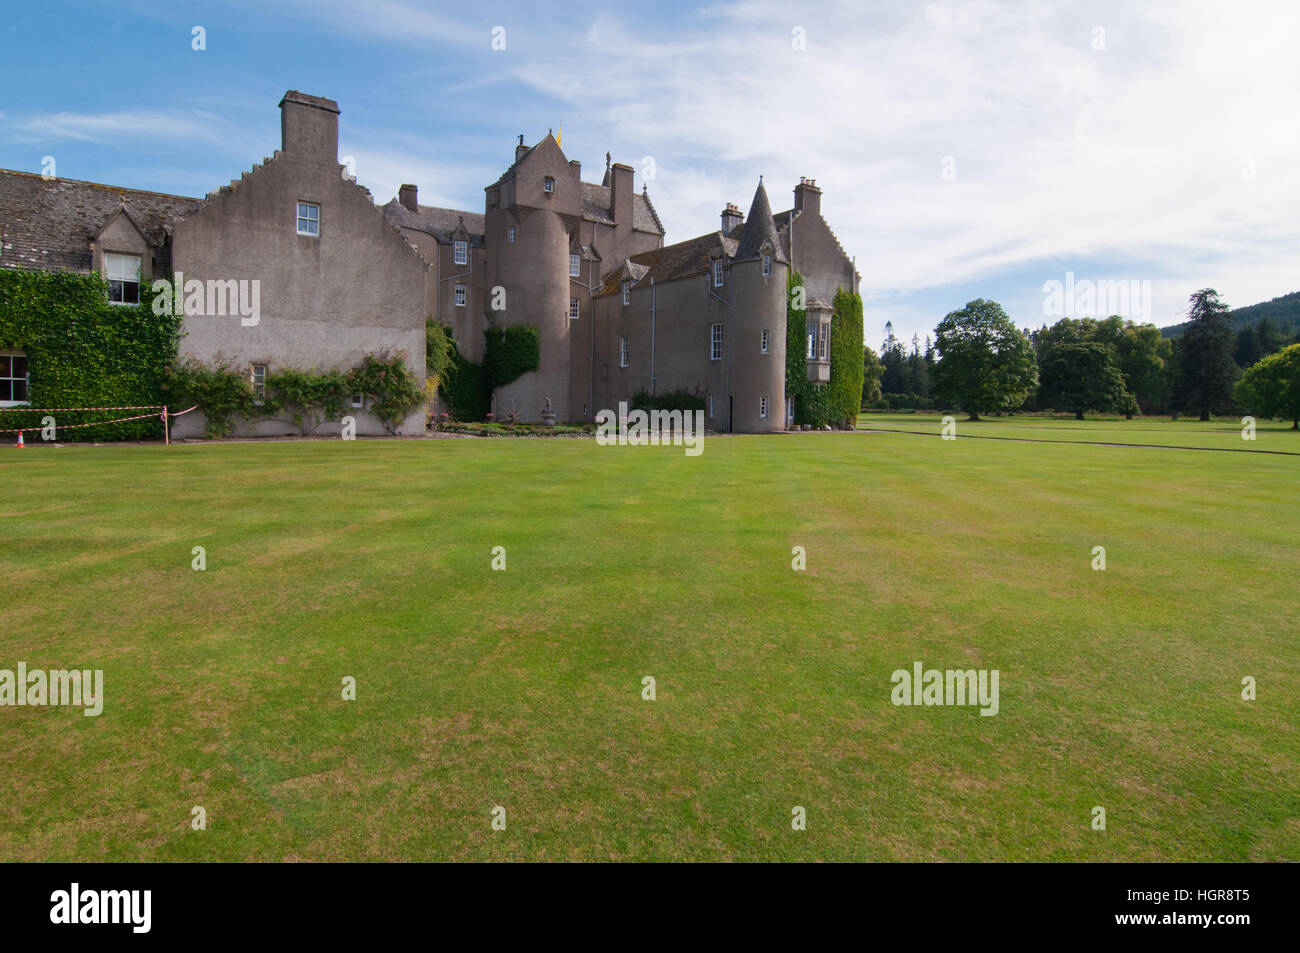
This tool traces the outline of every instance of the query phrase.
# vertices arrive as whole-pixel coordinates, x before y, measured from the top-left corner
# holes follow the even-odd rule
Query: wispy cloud
[[[219,117],[204,113],[169,111],[119,111],[102,113],[83,113],[61,112],[42,114],[20,119],[11,124],[11,140],[22,142],[49,142],[63,140],[79,140],[93,142],[104,142],[129,137],[141,139],[181,137],[190,141],[223,142],[227,122]]]

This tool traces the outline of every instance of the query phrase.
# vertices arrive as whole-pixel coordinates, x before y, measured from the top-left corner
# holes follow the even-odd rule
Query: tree
[[[879,402],[882,394],[881,381],[884,370],[884,366],[873,350],[868,346],[864,346],[864,380],[862,392],[861,408],[865,410],[873,406]]]
[[[1212,411],[1221,409],[1228,404],[1237,371],[1233,358],[1235,339],[1228,322],[1228,306],[1220,301],[1215,289],[1205,288],[1190,295],[1189,320],[1181,337],[1181,385],[1179,391],[1184,406],[1199,412],[1201,421],[1209,421]]]
[[[1248,410],[1260,416],[1292,419],[1292,430],[1300,430],[1300,344],[1294,344],[1262,359],[1248,369],[1237,383],[1234,392],[1235,400]]]
[[[1037,370],[1034,352],[1027,337],[1015,327],[1000,305],[992,301],[978,299],[949,314],[936,327],[936,344],[939,360],[935,367],[935,393],[968,413],[970,420],[979,420],[979,412],[1018,407],[1037,382]]]
[[[892,322],[887,322],[885,328],[886,336],[881,348],[880,357],[884,369],[881,382],[882,392],[886,394],[901,394],[907,392],[907,372],[905,352],[901,343],[895,336]]]
[[[1170,341],[1162,336],[1159,328],[1151,324],[1136,324],[1129,321],[1124,323],[1122,332],[1115,342],[1116,357],[1126,388],[1133,398],[1133,404],[1144,412],[1152,412],[1162,407],[1172,358],[1172,346]],[[1131,409],[1125,413],[1131,418]]]
[[[1083,420],[1086,410],[1103,411],[1126,410],[1131,405],[1131,397],[1125,386],[1122,374],[1108,346],[1097,342],[1063,344],[1052,349],[1047,363],[1041,367],[1040,398],[1052,406],[1072,411],[1078,420]]]

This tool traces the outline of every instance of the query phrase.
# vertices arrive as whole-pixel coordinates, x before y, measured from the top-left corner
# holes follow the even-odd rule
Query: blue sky
[[[599,182],[607,149],[645,180],[672,242],[716,228],[724,202],[747,208],[761,173],[776,210],[788,207],[801,174],[818,179],[826,217],[863,275],[867,343],[877,347],[888,319],[904,339],[928,333],[944,314],[979,296],[999,300],[1021,327],[1051,323],[1044,282],[1138,281],[1129,314],[1162,325],[1178,321],[1192,290],[1214,285],[1231,305],[1245,305],[1300,289],[1300,8],[1295,2],[1179,3],[787,3],[771,0],[707,3],[426,4],[409,0],[227,3],[45,3],[8,6],[0,33],[0,166],[37,172],[50,155],[60,176],[199,196],[231,180],[279,146],[278,98],[291,87],[340,102],[340,155],[355,159],[357,178],[382,204],[406,181],[418,184],[422,203],[482,210],[483,191],[509,165],[518,133],[532,144],[554,127],[588,179]],[[206,51],[191,49],[194,26],[206,30]],[[493,27],[504,27],[505,50],[492,49]],[[1084,314],[1082,298],[1066,310]]]

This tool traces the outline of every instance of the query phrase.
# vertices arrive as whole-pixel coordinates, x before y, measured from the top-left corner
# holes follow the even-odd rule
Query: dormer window
[[[764,254],[762,258],[762,271],[763,277],[769,277],[771,273],[771,254]]]
[[[104,257],[105,278],[109,285],[108,298],[110,303],[122,305],[135,305],[139,303],[139,291],[141,268],[141,257],[136,255],[106,253]]]
[[[571,254],[569,257],[569,273],[571,277],[579,277],[581,273],[581,256],[577,254]]]
[[[468,264],[468,241],[457,240],[453,242],[454,254],[454,263],[458,265],[463,265]]]
[[[553,177],[547,176],[544,180],[544,191],[549,194],[554,192],[555,185],[555,181]]]
[[[630,304],[630,281],[624,280],[622,283],[622,301],[625,306]]]
[[[713,287],[722,287],[724,282],[723,275],[724,264],[721,258],[713,260]]]
[[[320,219],[320,208],[318,204],[299,201],[297,205],[297,234],[306,236],[319,237]]]

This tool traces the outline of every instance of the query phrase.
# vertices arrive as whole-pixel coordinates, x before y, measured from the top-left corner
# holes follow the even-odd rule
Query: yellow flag
[[[559,131],[556,138],[557,143],[562,149],[562,126],[560,126]]]

